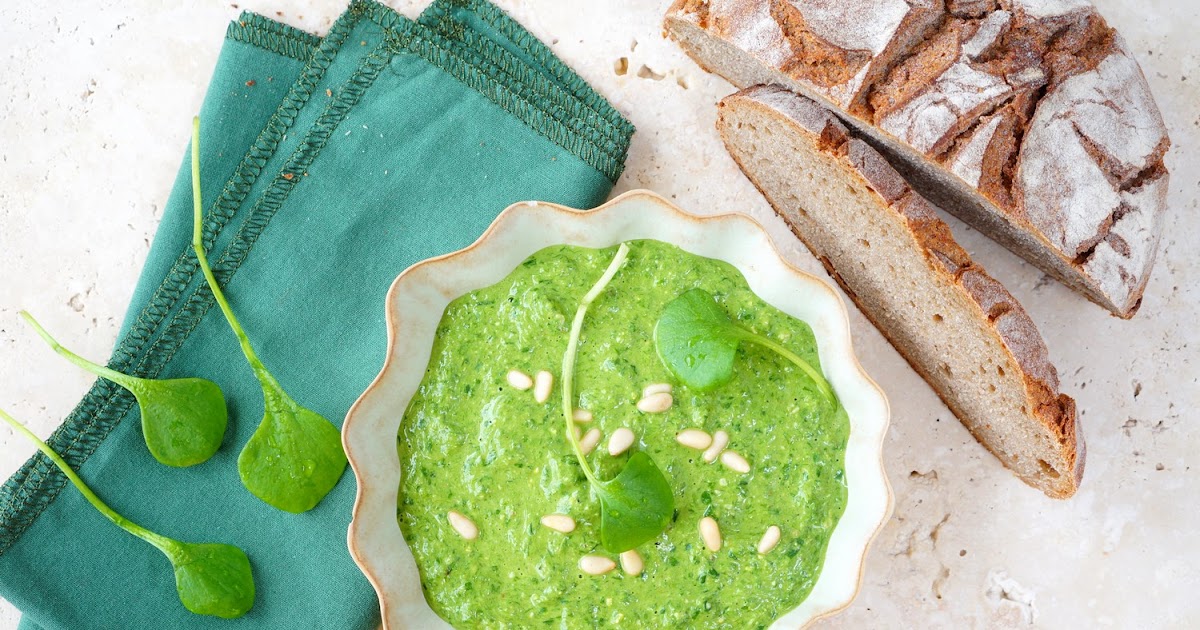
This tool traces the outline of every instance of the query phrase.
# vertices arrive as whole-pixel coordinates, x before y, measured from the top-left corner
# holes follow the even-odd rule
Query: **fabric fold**
[[[477,0],[437,0],[422,13],[419,22],[455,44],[459,54],[475,65],[484,67],[514,83],[534,100],[546,102],[546,109],[559,120],[586,135],[614,159],[623,162],[627,155],[632,125],[570,68],[566,66],[539,40],[531,36],[508,16],[491,4]]]

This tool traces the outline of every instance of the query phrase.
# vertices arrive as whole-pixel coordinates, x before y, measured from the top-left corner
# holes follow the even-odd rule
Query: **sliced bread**
[[[1162,159],[1170,144],[1162,119],[1138,64],[1123,41],[1086,0],[790,0],[677,0],[666,15],[664,29],[703,66],[739,86],[776,83],[825,104],[877,146],[922,194],[1118,316],[1130,318],[1139,307],[1156,254],[1165,212],[1168,176]]]
[[[877,151],[848,130],[827,108],[778,86],[758,86],[725,98],[719,105],[718,129],[729,151],[745,173],[859,307],[932,387],[974,436],[1022,480],[1054,498],[1070,497],[1078,487],[1084,468],[1084,444],[1077,427],[1074,400],[1060,393],[1058,377],[1036,325],[1006,289],[980,268],[956,242],[929,202],[914,191]]]

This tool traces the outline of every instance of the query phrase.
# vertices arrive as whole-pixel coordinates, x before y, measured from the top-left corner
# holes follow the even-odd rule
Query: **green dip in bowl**
[[[707,289],[737,325],[776,341],[819,369],[817,340],[809,326],[760,300],[733,266],[654,240],[632,241],[628,259],[588,312],[578,350],[574,390],[576,406],[590,412],[593,421],[578,424],[584,432],[597,428],[603,437],[587,459],[601,479],[612,479],[635,451],[650,455],[674,489],[675,513],[664,534],[636,549],[644,568],[634,576],[619,568],[596,576],[580,569],[580,559],[588,554],[618,559],[599,545],[600,508],[564,434],[559,374],[575,309],[612,259],[615,250],[556,245],[537,252],[497,284],[462,295],[449,304],[438,326],[428,368],[400,423],[398,450],[401,470],[397,519],[417,565],[427,601],[437,614],[458,628],[595,627],[614,625],[632,628],[764,628],[805,600],[818,579],[831,535],[848,503],[845,461],[850,424],[844,407],[826,402],[816,384],[786,359],[756,345],[740,345],[731,381],[701,393],[675,382],[656,354],[653,331],[663,306],[690,288]],[[744,474],[675,439],[685,429],[729,433],[728,447],[749,462]],[[553,374],[553,395],[539,403],[533,390],[514,387],[507,376],[514,370],[531,376],[542,370]],[[672,405],[661,413],[642,413],[637,406],[647,385],[672,383]],[[616,456],[608,454],[608,438],[622,426],[634,432],[634,445]],[[706,516],[719,523],[721,546],[714,552],[702,540],[698,523]],[[566,534],[543,525],[542,517],[554,514],[571,516],[576,528]],[[464,516],[477,528],[477,535],[468,539],[447,518],[452,511]],[[760,542],[771,525],[781,529],[778,545],[760,554]]]

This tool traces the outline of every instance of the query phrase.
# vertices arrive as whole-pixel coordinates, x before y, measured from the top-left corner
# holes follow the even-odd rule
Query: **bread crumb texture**
[[[879,153],[821,105],[778,86],[756,86],[723,100],[717,126],[737,163],[871,321],[929,383],[976,438],[1021,479],[1055,498],[1073,495],[1083,472],[1084,448],[1078,432],[1074,401],[1059,392],[1059,377],[1036,325],[1012,295],[973,261],[957,243],[932,206]]]

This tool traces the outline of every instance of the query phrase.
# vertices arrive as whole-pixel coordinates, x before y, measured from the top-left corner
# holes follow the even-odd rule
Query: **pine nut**
[[[598,444],[602,436],[600,429],[593,428],[586,433],[580,440],[580,447],[585,456],[591,453]]]
[[[593,421],[593,415],[589,410],[578,408],[573,411],[572,417],[575,422],[586,423]]]
[[[447,514],[447,519],[450,524],[460,536],[467,540],[473,540],[478,537],[479,531],[474,522],[462,514],[456,511],[449,511]]]
[[[672,393],[673,389],[672,385],[668,383],[654,383],[645,387],[643,391],[643,397],[648,397],[660,393]]]
[[[670,393],[660,392],[643,398],[637,402],[637,409],[643,413],[660,413],[669,409],[673,403],[673,399]]]
[[[704,452],[703,457],[706,462],[710,463],[714,462],[729,443],[730,439],[729,434],[723,430],[719,430],[714,433],[711,446]]]
[[[731,450],[727,450],[721,454],[720,459],[722,464],[737,473],[745,474],[750,471],[750,465],[746,459],[735,451]]]
[[[711,517],[705,517],[700,521],[699,528],[701,537],[705,545],[710,551],[715,552],[719,551],[722,544],[721,535],[717,521]]]
[[[535,377],[534,388],[534,396],[537,403],[545,403],[549,398],[552,390],[553,382],[553,376],[549,371],[542,370],[537,373]]]
[[[532,378],[528,375],[518,370],[510,370],[507,374],[507,382],[513,387],[518,390],[524,391],[529,389],[533,384]]]
[[[611,435],[608,447],[609,454],[614,457],[619,455],[631,447],[635,440],[635,435],[629,428],[620,427]]]
[[[642,573],[644,566],[643,560],[636,550],[631,549],[620,554],[620,564],[622,569],[627,575],[636,576]]]
[[[768,527],[757,547],[758,554],[764,554],[769,553],[779,543],[781,536],[781,531],[779,527],[773,525]]]
[[[549,514],[541,518],[541,524],[546,527],[555,531],[565,534],[571,533],[575,529],[576,525],[575,521],[572,517],[562,514]]]
[[[698,450],[703,450],[709,447],[712,442],[712,437],[706,432],[699,429],[691,428],[680,432],[676,437],[678,442],[686,447]]]
[[[607,573],[616,567],[616,563],[609,558],[601,556],[586,555],[580,558],[579,565],[580,569],[586,573],[592,575],[601,575]]]

